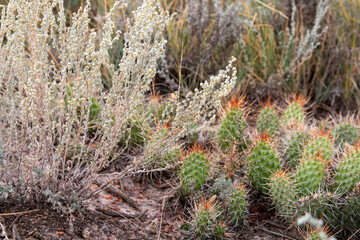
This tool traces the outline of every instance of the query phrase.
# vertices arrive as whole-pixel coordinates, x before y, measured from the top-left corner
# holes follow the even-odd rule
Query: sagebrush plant
[[[168,14],[163,13],[158,2],[151,0],[145,1],[133,14],[133,21],[129,22],[127,35],[122,59],[118,61],[117,67],[110,63],[109,52],[114,42],[119,38],[120,32],[115,31],[115,25],[112,19],[115,10],[123,7],[127,4],[116,1],[106,17],[106,21],[100,34],[89,27],[89,16],[90,2],[73,14],[70,27],[66,23],[63,0],[47,1],[12,0],[2,9],[1,17],[0,40],[0,92],[1,98],[0,129],[5,149],[4,166],[2,166],[2,184],[10,185],[15,188],[13,194],[25,201],[30,200],[36,201],[43,199],[45,190],[66,195],[72,190],[81,195],[99,170],[117,157],[115,150],[120,139],[124,137],[129,128],[134,122],[133,117],[136,110],[141,104],[153,78],[156,73],[157,60],[163,56],[166,41],[162,37],[162,32],[170,19]],[[111,75],[112,81],[112,88],[106,92],[101,80],[101,68],[106,68]],[[96,98],[98,113],[95,120],[91,118],[92,109]],[[71,147],[79,150],[70,152]]]

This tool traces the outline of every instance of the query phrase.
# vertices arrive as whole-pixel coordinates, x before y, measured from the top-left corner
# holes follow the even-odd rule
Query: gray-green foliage
[[[216,178],[212,187],[212,193],[217,195],[219,199],[224,200],[226,200],[229,196],[231,193],[233,188],[233,184],[231,180],[232,179],[226,179],[226,178],[222,176],[223,177]]]
[[[341,224],[344,228],[349,230],[351,231],[355,231],[359,229],[360,223],[360,193],[355,191],[354,192],[349,195],[349,196],[345,197],[343,204],[341,208],[340,220]]]

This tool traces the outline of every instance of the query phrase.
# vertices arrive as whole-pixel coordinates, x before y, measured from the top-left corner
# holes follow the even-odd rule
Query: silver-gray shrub
[[[22,201],[44,199],[44,193],[60,194],[65,197],[74,192],[79,195],[83,194],[99,170],[119,155],[118,143],[125,135],[131,125],[135,109],[143,102],[145,93],[155,75],[156,61],[163,56],[165,41],[162,37],[163,30],[170,18],[167,14],[162,12],[159,2],[154,0],[147,0],[133,13],[134,17],[129,26],[122,58],[116,67],[111,64],[108,52],[121,33],[115,30],[114,15],[118,9],[124,7],[124,3],[117,1],[107,16],[103,29],[99,33],[89,27],[90,0],[71,17],[71,26],[67,25],[62,0],[45,1],[41,0],[11,0],[6,7],[2,7],[0,33],[0,132],[5,150],[4,165],[0,166],[0,185],[13,186],[13,197],[21,197]],[[109,71],[112,81],[112,88],[106,91],[101,82],[101,67]],[[95,119],[89,118],[95,101],[100,112]]]

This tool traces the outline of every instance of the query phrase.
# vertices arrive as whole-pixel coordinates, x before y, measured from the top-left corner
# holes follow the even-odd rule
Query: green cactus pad
[[[247,159],[249,179],[253,182],[252,183],[258,190],[267,193],[267,185],[270,179],[270,177],[273,172],[277,172],[280,168],[280,160],[276,152],[269,143],[263,140],[259,140],[251,151]]]
[[[302,106],[300,102],[295,101],[295,102],[290,103],[284,112],[284,113],[281,119],[281,124],[283,128],[285,128],[291,125],[296,124],[300,124],[304,123],[305,118],[305,114]]]
[[[290,170],[291,169],[297,166],[299,162],[302,157],[304,151],[305,145],[307,145],[310,138],[309,134],[307,132],[303,131],[298,131],[300,132],[296,132],[292,135],[287,147],[285,154],[287,166]]]
[[[345,143],[347,143],[351,145],[355,143],[355,141],[360,137],[359,128],[349,123],[343,122],[345,123],[341,123],[334,128],[331,132],[332,137],[336,138],[335,143],[338,146],[342,145]]]
[[[246,192],[244,188],[240,186],[234,188],[230,196],[229,197],[229,212],[232,224],[237,227],[246,225],[246,219],[245,219],[247,211],[246,206],[247,208],[246,197]]]
[[[212,203],[210,198],[209,202],[205,200],[203,202],[196,206],[193,215],[192,226],[190,232],[194,235],[196,239],[223,239],[225,232],[225,227],[221,220],[221,212],[216,204]]]
[[[359,229],[360,223],[360,194],[358,193],[353,193],[355,194],[351,194],[351,196],[346,197],[344,201],[343,206],[341,209],[341,219],[342,227],[346,229],[351,231],[355,231]]]
[[[271,198],[273,203],[281,216],[283,216],[286,220],[291,221],[296,209],[295,204],[297,199],[296,195],[296,191],[292,180],[286,173],[282,171],[278,171],[272,175],[269,185],[269,194]]]
[[[338,169],[335,177],[335,181],[336,191],[342,194],[349,192],[355,187],[356,183],[360,182],[360,149],[356,149],[350,153],[342,160]]]
[[[181,169],[181,174],[182,188],[185,195],[189,194],[195,191],[200,189],[205,182],[209,174],[209,169],[208,160],[206,156],[203,152],[192,152],[189,156],[185,158],[184,162]]]
[[[274,135],[278,132],[280,123],[279,119],[274,107],[272,106],[266,106],[261,110],[257,120],[257,129],[260,134],[264,134],[267,133],[270,135]]]
[[[295,174],[295,184],[301,196],[305,195],[310,194],[317,191],[322,185],[324,177],[325,167],[323,161],[320,157],[310,157],[306,158],[304,157],[298,167]]]
[[[333,151],[333,144],[331,140],[326,136],[325,135],[321,135],[315,138],[316,139],[311,140],[305,148],[304,155],[304,157],[309,158],[319,156],[326,162],[330,161],[332,157]]]
[[[220,128],[218,133],[219,143],[220,147],[224,150],[228,149],[236,143],[238,143],[242,142],[244,134],[244,131],[246,124],[244,116],[243,110],[239,108],[232,108],[226,115],[224,119],[222,120],[220,124]]]

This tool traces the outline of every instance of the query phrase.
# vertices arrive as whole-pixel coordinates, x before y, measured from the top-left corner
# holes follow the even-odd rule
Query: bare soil
[[[108,240],[121,239],[187,239],[180,229],[186,218],[184,214],[187,210],[177,195],[177,189],[173,187],[171,182],[161,182],[153,183],[148,179],[138,182],[130,177],[125,177],[122,182],[113,182],[110,187],[120,191],[125,195],[126,201],[113,192],[109,191],[102,191],[98,194],[84,203],[85,207],[81,214],[76,213],[72,219],[51,210],[50,205],[36,206],[20,206],[9,203],[0,205],[0,222],[5,225],[7,234],[10,239],[42,240],[47,239],[104,239]],[[251,203],[248,221],[250,226],[246,229],[227,229],[227,239],[274,240],[299,240],[304,239],[298,229],[286,223],[280,218],[275,216],[275,212],[265,198],[261,197]],[[98,180],[100,185],[107,181],[106,176]],[[131,206],[131,199],[138,209]],[[0,240],[5,238],[0,235]],[[96,189],[96,184],[92,187]]]

